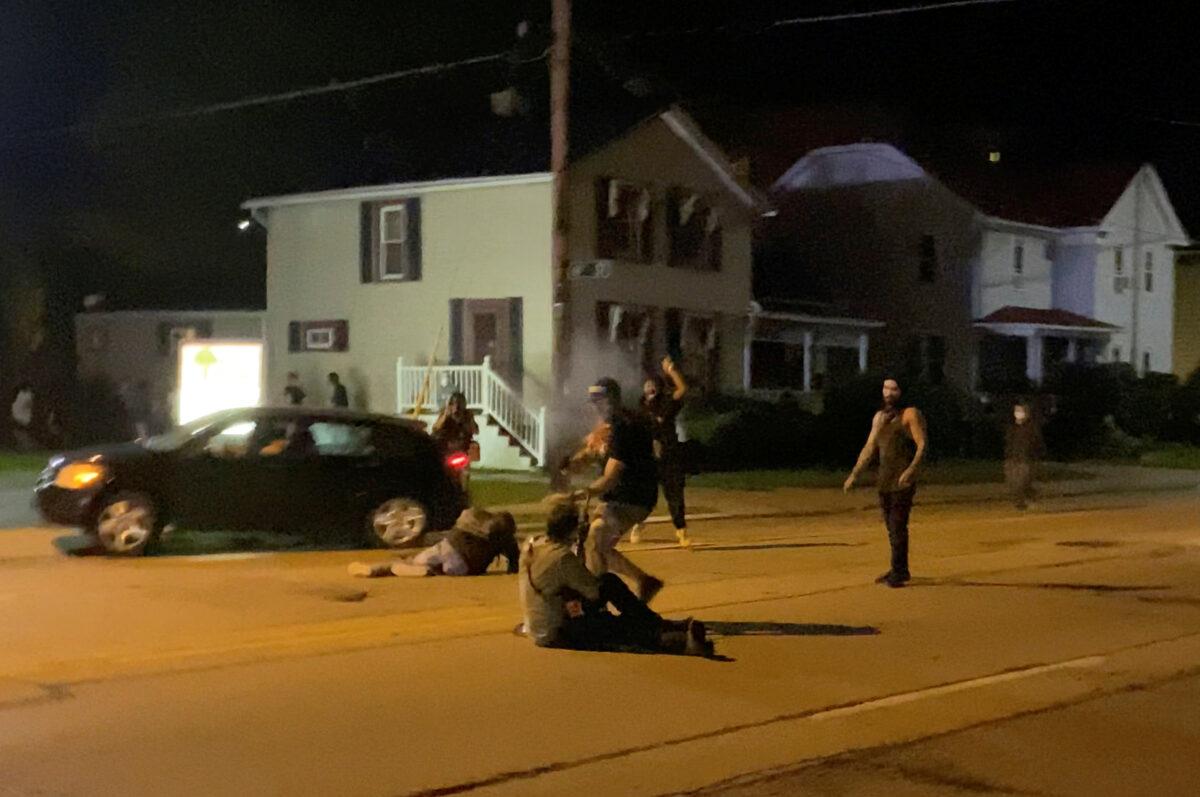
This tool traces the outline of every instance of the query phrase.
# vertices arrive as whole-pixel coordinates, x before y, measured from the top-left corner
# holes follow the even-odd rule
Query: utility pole
[[[568,172],[569,128],[571,0],[552,0],[552,41],[549,61],[550,77],[550,110],[551,170],[553,178],[552,273],[553,296],[552,319],[553,326],[552,371],[549,420],[550,428],[547,432],[547,451],[557,451],[561,444],[559,433],[569,369],[572,322],[569,275],[569,225],[570,202]]]

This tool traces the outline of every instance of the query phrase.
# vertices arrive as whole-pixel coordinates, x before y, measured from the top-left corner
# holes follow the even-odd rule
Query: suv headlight
[[[107,471],[101,464],[89,462],[67,464],[55,475],[54,484],[58,487],[66,489],[83,489],[103,481],[107,475]]]

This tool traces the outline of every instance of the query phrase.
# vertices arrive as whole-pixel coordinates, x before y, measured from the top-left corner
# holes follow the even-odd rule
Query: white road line
[[[808,718],[814,720],[828,720],[883,708],[915,702],[922,699],[965,691],[973,688],[1022,679],[1060,670],[1093,668],[1103,663],[1108,657],[1101,655],[1081,658],[1051,664],[1035,666],[981,677],[925,689],[898,694],[853,705],[817,713]]]

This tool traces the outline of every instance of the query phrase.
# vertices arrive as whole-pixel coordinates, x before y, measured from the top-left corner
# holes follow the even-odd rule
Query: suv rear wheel
[[[418,541],[429,526],[429,514],[427,508],[419,501],[405,496],[386,500],[373,510],[368,519],[369,531],[372,541],[383,547],[392,548],[404,547]]]

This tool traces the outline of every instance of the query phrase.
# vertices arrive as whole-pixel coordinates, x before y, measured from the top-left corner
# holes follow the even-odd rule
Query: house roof
[[[254,210],[277,206],[336,200],[377,198],[402,193],[425,193],[478,187],[543,182],[551,180],[551,174],[543,170],[529,171],[501,171],[496,174],[481,168],[468,170],[467,175],[374,184],[254,198],[242,203],[243,209]],[[634,125],[633,129],[656,119],[662,122],[689,147],[701,162],[712,171],[725,189],[746,207],[764,213],[770,210],[770,201],[758,190],[741,184],[728,158],[703,132],[691,117],[680,107],[673,106]],[[583,139],[593,151],[631,131],[627,128],[602,134],[593,129]],[[537,159],[512,161],[500,157],[491,164],[530,164]],[[545,147],[519,148],[527,156],[530,152],[545,151]],[[549,141],[548,132],[543,129],[540,134],[544,145]],[[475,163],[464,153],[464,164]]]
[[[1140,163],[1103,163],[1011,168],[1002,161],[996,164],[974,162],[970,165],[952,164],[928,164],[928,171],[950,189],[990,216],[1014,222],[1054,228],[1090,227],[1097,225],[1107,216],[1139,170]]]
[[[1101,330],[1115,330],[1119,327],[1068,311],[1056,308],[1033,308],[1014,306],[1004,306],[975,322],[982,325],[1023,325]]]
[[[804,323],[864,327],[885,327],[885,322],[875,319],[855,316],[838,306],[823,302],[774,298],[755,299],[751,306],[751,315],[768,320],[794,321]]]

